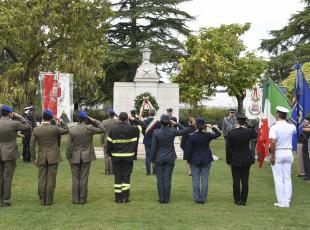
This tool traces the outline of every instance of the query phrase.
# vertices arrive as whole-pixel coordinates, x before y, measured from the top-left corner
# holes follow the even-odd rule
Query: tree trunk
[[[243,102],[245,97],[243,96],[236,96],[238,104],[238,111],[236,112],[241,113],[245,112],[244,111],[243,106]]]

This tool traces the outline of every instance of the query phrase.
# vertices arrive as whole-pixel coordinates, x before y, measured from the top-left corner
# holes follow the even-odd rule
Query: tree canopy
[[[179,58],[184,55],[184,46],[178,36],[188,36],[191,31],[186,25],[187,21],[195,19],[192,16],[177,8],[181,3],[186,2],[191,0],[112,0],[112,7],[114,14],[111,27],[108,32],[107,37],[109,44],[109,53],[105,67],[107,71],[107,75],[103,87],[108,94],[108,98],[112,98],[113,83],[116,81],[132,81],[135,75],[137,69],[142,60],[141,49],[147,42],[152,52],[151,62],[156,64],[159,69],[168,72],[174,69]]]
[[[91,103],[98,100],[101,90],[97,83],[103,80],[105,76],[105,72],[102,67],[107,53],[106,49],[107,47],[105,36],[108,26],[107,20],[112,14],[108,1],[104,0],[96,0],[90,1],[80,0],[76,1],[66,0],[55,0],[51,1],[47,0],[6,0],[0,2],[0,22],[1,26],[0,35],[0,69],[1,73],[0,84],[1,89],[0,94],[0,100],[5,103],[18,105],[21,104],[34,103],[37,84],[38,75],[40,71],[53,71],[58,70],[62,72],[68,72],[73,73],[75,85],[75,102],[86,102]]]
[[[181,92],[181,101],[188,103],[193,107],[196,107],[198,103],[215,93],[216,86],[223,86],[227,88],[228,92],[231,96],[236,96],[238,100],[238,110],[242,110],[244,95],[245,90],[252,87],[261,77],[266,67],[265,61],[251,52],[246,52],[246,47],[240,37],[250,29],[250,23],[242,25],[237,24],[223,25],[217,28],[203,28],[198,36],[191,36],[186,43],[186,50],[188,55],[184,58],[180,59],[180,73],[172,77],[173,82],[179,83]]]
[[[262,41],[261,46],[262,49],[267,51],[273,55],[270,60],[269,69],[269,76],[275,80],[282,80],[286,78],[290,73],[294,64],[299,63],[304,63],[310,61],[310,29],[310,0],[304,0],[306,6],[302,11],[295,14],[290,19],[288,24],[281,29],[277,30],[270,31],[271,39],[266,39]]]

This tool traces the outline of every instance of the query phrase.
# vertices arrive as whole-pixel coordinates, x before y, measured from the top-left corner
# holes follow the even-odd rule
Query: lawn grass
[[[63,161],[59,166],[56,189],[54,198],[56,203],[52,206],[44,207],[39,205],[37,190],[37,170],[33,165],[24,163],[19,159],[13,183],[12,194],[13,203],[11,208],[0,208],[0,229],[102,229],[310,229],[310,185],[295,177],[293,179],[293,197],[291,209],[281,209],[273,207],[275,199],[272,175],[269,164],[265,164],[264,168],[260,170],[256,164],[251,169],[249,198],[247,206],[235,206],[232,201],[232,185],[231,173],[224,160],[224,140],[217,140],[212,143],[213,153],[220,156],[221,160],[213,163],[210,174],[209,191],[208,201],[206,205],[197,205],[193,202],[192,193],[191,177],[187,176],[187,169],[185,161],[177,161],[173,176],[172,191],[172,199],[170,204],[158,204],[157,199],[156,181],[154,176],[146,177],[144,161],[139,160],[135,163],[132,177],[131,198],[131,204],[114,204],[113,199],[113,177],[103,175],[103,160],[98,160],[92,164],[89,182],[89,196],[87,205],[71,205],[71,173],[67,162]],[[63,140],[62,151],[65,146],[65,140]],[[99,143],[97,135],[95,143]],[[294,174],[297,168],[294,164]]]

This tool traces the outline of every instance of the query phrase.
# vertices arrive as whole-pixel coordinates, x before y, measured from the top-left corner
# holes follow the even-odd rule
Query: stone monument
[[[148,92],[155,97],[157,102],[159,106],[159,110],[157,113],[157,117],[159,118],[161,114],[165,114],[167,108],[172,108],[174,111],[174,116],[178,118],[179,116],[179,85],[171,83],[164,83],[160,82],[160,78],[153,64],[150,62],[151,50],[147,48],[142,49],[143,55],[143,59],[142,63],[137,70],[134,80],[134,82],[115,82],[114,85],[113,109],[118,113],[123,112],[128,112],[134,108],[134,101],[137,96],[143,93]]]

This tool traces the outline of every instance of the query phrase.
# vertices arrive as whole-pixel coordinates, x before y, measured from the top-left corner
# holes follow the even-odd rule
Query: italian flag
[[[264,160],[269,154],[269,128],[276,123],[276,107],[281,106],[286,108],[290,111],[289,114],[291,114],[291,104],[287,98],[270,78],[269,78],[268,82],[264,85],[263,92],[263,98],[262,102],[263,108],[263,113],[258,132],[257,146],[256,147],[258,154],[259,167],[262,167]]]

